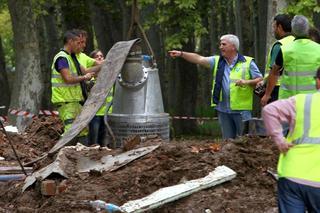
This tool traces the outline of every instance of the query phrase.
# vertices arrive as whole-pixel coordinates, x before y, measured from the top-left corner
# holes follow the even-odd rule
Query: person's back
[[[316,43],[309,39],[304,38],[300,38],[282,48],[283,58],[283,74],[281,79],[282,83],[279,95],[281,99],[283,99],[297,94],[301,94],[312,93],[316,91],[315,87],[315,83],[313,78],[315,74],[315,71],[320,64],[320,44]]]
[[[320,64],[320,45],[312,40],[308,39],[309,33],[309,25],[308,20],[305,16],[297,15],[292,19],[292,32],[296,39],[291,43],[280,48],[281,49],[276,60],[277,65],[279,61],[279,54],[281,54],[282,58],[282,63],[283,73],[281,77],[281,82],[282,82],[279,93],[279,98],[282,99],[290,97],[297,94],[301,94],[312,93],[316,91],[315,87],[315,83],[313,78],[317,69]]]

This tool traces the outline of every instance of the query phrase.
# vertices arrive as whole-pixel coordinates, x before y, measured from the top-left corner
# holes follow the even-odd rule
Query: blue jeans
[[[104,142],[106,132],[106,128],[104,122],[104,116],[94,116],[90,123],[89,124],[89,145],[98,144],[101,146],[104,146],[103,140]]]
[[[285,178],[280,178],[278,181],[278,205],[280,213],[304,213],[306,209],[310,213],[320,213],[320,188],[299,184]]]
[[[242,135],[243,129],[243,121],[251,118],[251,111],[242,111],[235,113],[227,113],[218,111],[218,117],[221,128],[223,139],[228,139],[232,138],[233,139],[237,137],[238,136]]]

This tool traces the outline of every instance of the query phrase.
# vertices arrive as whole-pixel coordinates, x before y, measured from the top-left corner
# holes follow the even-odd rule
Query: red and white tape
[[[217,117],[203,117],[185,116],[170,116],[170,119],[177,120],[196,120],[200,121],[209,120],[217,120]],[[14,109],[9,109],[9,113],[13,115],[20,116],[28,117],[30,118],[34,118],[38,115],[36,115],[27,111]],[[58,111],[46,110],[40,110],[39,113],[39,115],[52,116],[58,116],[59,114],[59,112]],[[0,119],[6,119],[6,120],[8,119],[4,117],[6,116],[0,116]]]
[[[31,118],[37,117],[36,116],[36,115],[27,111],[13,109],[9,109],[9,113],[13,115],[26,117]]]
[[[44,110],[40,110],[39,113],[40,115],[53,116],[58,116],[59,114],[59,112],[58,111]]]
[[[13,109],[9,109],[9,113],[13,115],[27,117],[32,118],[34,118],[38,115],[28,112],[28,111]],[[59,114],[58,111],[44,110],[40,110],[39,113],[39,115],[52,116],[57,116]]]
[[[201,117],[185,116],[171,116],[171,119],[182,120],[217,120],[217,117]]]
[[[9,121],[8,120],[7,116],[0,116],[0,120],[3,122]]]

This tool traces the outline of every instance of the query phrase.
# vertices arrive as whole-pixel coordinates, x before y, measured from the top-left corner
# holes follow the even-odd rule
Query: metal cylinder
[[[107,120],[116,138],[117,146],[118,147],[122,146],[122,140],[127,137],[133,135],[147,136],[150,135],[158,135],[165,141],[169,141],[169,115],[164,112],[158,69],[151,62],[151,58],[148,56],[143,56],[135,53],[133,54],[129,54],[128,58],[117,80],[113,102],[113,110],[112,114],[108,114],[105,119]]]

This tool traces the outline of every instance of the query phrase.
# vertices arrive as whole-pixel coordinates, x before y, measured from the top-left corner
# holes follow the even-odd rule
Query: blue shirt
[[[54,65],[57,72],[59,72],[63,69],[65,69],[63,68],[69,69],[69,67],[68,60],[66,58],[62,57],[58,57],[56,60],[55,64]]]
[[[231,64],[226,63],[228,64],[225,67],[224,74],[222,82],[222,101],[219,102],[216,107],[216,110],[221,112],[230,113],[238,113],[242,111],[243,110],[231,110],[230,105],[230,86],[229,88],[230,80],[230,72],[235,65],[236,62],[238,58],[238,54],[233,60]],[[262,75],[254,61],[251,61],[250,66],[250,79],[255,79],[261,77],[262,77]],[[212,56],[207,58],[209,58],[210,68],[212,71],[214,67],[216,62],[215,63],[215,58],[216,57]]]

